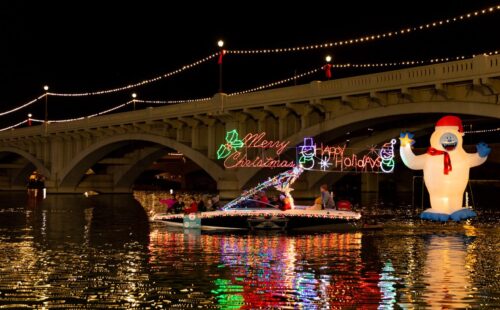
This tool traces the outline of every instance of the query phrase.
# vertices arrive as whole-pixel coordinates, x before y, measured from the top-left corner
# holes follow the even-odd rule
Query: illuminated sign
[[[297,160],[288,160],[279,158],[290,147],[290,141],[282,140],[272,140],[266,139],[266,133],[249,133],[241,139],[235,129],[226,133],[226,143],[220,145],[217,151],[217,159],[224,159],[224,168],[292,168],[299,166],[306,170],[316,170],[328,172],[342,172],[347,171],[383,173],[393,172],[395,166],[394,155],[394,146],[397,140],[393,139],[379,148],[374,146],[367,150],[353,150],[344,145],[337,145],[331,146],[322,144],[318,146],[312,137],[304,138],[303,144],[296,147]],[[252,149],[263,150],[256,155],[251,156],[248,151]]]
[[[271,140],[266,140],[266,133],[249,133],[241,140],[239,139],[239,135],[236,130],[232,130],[226,133],[226,144],[221,144],[217,152],[217,159],[224,159],[224,164],[225,168],[292,168],[296,166],[294,161],[281,160],[276,157],[282,154],[290,143],[289,141]],[[268,154],[251,158],[246,151],[250,149],[271,150],[272,154]]]
[[[318,170],[328,172],[342,172],[346,171],[367,172],[379,172],[388,173],[393,172],[395,166],[394,155],[394,146],[397,140],[393,139],[390,142],[386,143],[379,149],[374,146],[367,150],[361,150],[358,152],[354,152],[355,150],[347,148],[347,145],[338,145],[332,146],[320,144],[319,146],[315,143],[313,138],[304,138],[303,144],[297,147],[298,161],[305,170]]]

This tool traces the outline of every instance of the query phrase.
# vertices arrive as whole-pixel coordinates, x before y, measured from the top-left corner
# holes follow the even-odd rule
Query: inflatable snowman
[[[430,138],[430,146],[425,154],[416,156],[410,147],[414,142],[410,133],[402,133],[400,138],[401,142],[400,151],[401,158],[406,166],[413,170],[423,169],[424,180],[430,197],[431,208],[424,211],[421,215],[422,219],[438,221],[446,221],[450,219],[457,221],[476,216],[475,212],[470,209],[462,207],[463,195],[468,182],[470,168],[480,165],[485,162],[491,150],[485,143],[478,143],[477,148],[477,153],[466,153],[462,147],[462,141],[463,131],[461,119],[455,116],[443,116],[436,124],[435,129]]]

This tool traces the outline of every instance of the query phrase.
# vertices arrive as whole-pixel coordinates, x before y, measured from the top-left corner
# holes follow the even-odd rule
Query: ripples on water
[[[145,210],[129,196],[97,196],[90,199],[66,195],[51,196],[45,201],[27,201],[25,196],[2,194],[0,212],[0,307],[21,308],[93,308],[222,309],[353,309],[500,308],[500,288],[498,250],[500,246],[500,229],[493,225],[447,225],[394,222],[392,226],[377,232],[302,234],[210,234],[169,230],[160,226],[149,226]]]

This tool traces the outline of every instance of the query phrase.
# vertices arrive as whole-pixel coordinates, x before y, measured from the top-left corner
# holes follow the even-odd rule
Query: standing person
[[[320,186],[321,200],[322,205],[322,209],[334,209],[335,205],[332,195],[329,193],[327,184],[324,184]]]

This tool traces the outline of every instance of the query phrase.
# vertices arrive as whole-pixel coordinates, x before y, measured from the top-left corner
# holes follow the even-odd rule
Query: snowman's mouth
[[[448,151],[452,151],[456,148],[457,144],[457,142],[443,142],[442,145],[443,148]]]

